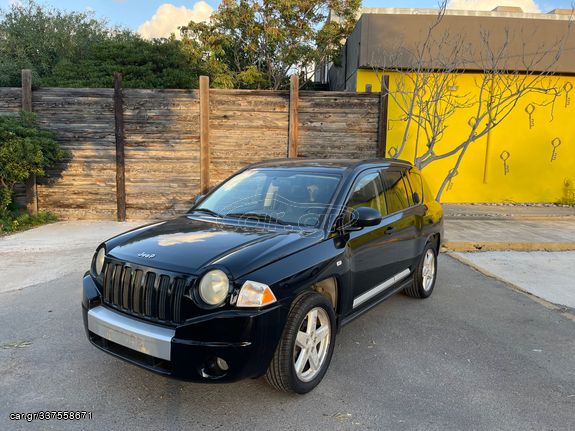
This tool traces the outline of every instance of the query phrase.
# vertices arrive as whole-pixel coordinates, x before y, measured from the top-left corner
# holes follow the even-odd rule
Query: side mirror
[[[414,204],[419,204],[421,202],[419,194],[417,192],[413,192],[412,196]]]
[[[355,225],[359,227],[363,227],[374,226],[380,223],[382,219],[382,216],[378,210],[370,207],[360,207],[356,209],[357,215],[357,219]]]
[[[355,209],[351,210],[351,212],[347,226],[344,226],[345,230],[353,231],[354,230],[358,230],[365,227],[374,226],[380,223],[382,219],[382,216],[379,211],[373,208],[369,207],[360,207]]]

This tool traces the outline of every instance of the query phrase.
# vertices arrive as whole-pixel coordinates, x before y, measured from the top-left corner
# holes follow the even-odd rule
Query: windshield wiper
[[[259,213],[247,212],[245,213],[230,213],[226,214],[227,217],[240,218],[248,218],[255,219],[261,221],[283,225],[288,225],[290,224],[282,220],[276,218],[270,215]]]
[[[207,208],[195,208],[197,209],[192,209],[191,212],[202,212],[222,219],[223,215],[216,212]]]

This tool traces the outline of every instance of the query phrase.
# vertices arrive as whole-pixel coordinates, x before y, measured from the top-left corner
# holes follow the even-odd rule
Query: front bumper
[[[91,343],[112,355],[152,371],[183,380],[207,382],[229,382],[264,374],[277,346],[287,317],[287,308],[279,304],[263,310],[235,310],[217,311],[210,315],[192,319],[176,327],[156,325],[121,313],[102,304],[99,292],[91,276],[87,274],[83,281],[83,297],[82,306],[85,330]],[[223,359],[227,364],[228,370],[223,370],[215,365],[217,357]]]

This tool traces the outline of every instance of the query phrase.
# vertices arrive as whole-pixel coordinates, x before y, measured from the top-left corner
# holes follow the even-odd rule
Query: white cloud
[[[521,7],[523,12],[532,13],[539,13],[541,11],[537,3],[533,0],[449,0],[447,6],[448,9],[466,10],[490,11],[499,6],[508,6]]]
[[[173,32],[179,37],[178,27],[186,25],[191,21],[198,22],[207,20],[213,12],[213,8],[209,4],[202,0],[194,4],[191,9],[184,6],[178,7],[172,4],[168,3],[160,5],[151,19],[143,23],[138,29],[138,33],[146,38],[150,38],[169,37]]]

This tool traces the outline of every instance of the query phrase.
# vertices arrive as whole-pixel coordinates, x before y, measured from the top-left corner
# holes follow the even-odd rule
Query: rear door
[[[395,167],[380,170],[387,207],[388,214],[384,221],[388,227],[388,232],[393,239],[394,244],[392,248],[395,255],[395,266],[390,268],[390,272],[401,278],[411,274],[419,254],[419,247],[418,242],[421,230],[421,222],[424,211],[421,205],[415,204],[412,190],[407,178],[407,170]]]
[[[416,260],[422,252],[425,246],[427,239],[423,233],[426,221],[426,211],[427,209],[424,205],[424,186],[423,179],[419,171],[414,167],[412,167],[405,172],[407,173],[406,177],[411,187],[412,204],[414,207],[412,211],[416,218],[417,231],[416,250]],[[428,223],[434,223],[434,218],[428,220]]]

